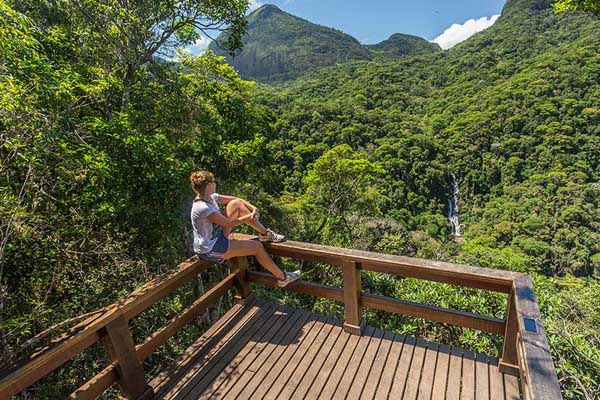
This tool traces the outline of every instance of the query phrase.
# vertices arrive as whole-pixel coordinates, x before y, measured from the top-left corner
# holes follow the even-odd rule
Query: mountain
[[[404,56],[436,52],[442,50],[438,44],[430,42],[420,37],[399,33],[395,33],[386,40],[374,45],[365,45],[371,52],[373,59],[385,61],[386,60],[394,60]]]
[[[227,57],[227,62],[235,67],[243,78],[262,81],[276,79],[286,79],[317,68],[350,61],[363,60],[370,60],[371,56],[368,50],[361,45],[355,38],[338,30],[321,26],[287,13],[272,5],[263,5],[248,16],[248,29],[244,41],[245,45],[242,51],[234,57],[228,55],[213,42],[208,48],[216,53]]]
[[[285,12],[273,5],[263,5],[248,16],[248,28],[244,40],[244,49],[233,57],[212,42],[209,48],[219,55],[225,56],[228,63],[237,69],[242,78],[268,82],[292,79],[314,70],[351,61],[394,60],[402,56],[423,53],[428,53],[440,50],[438,46],[418,37],[400,34],[395,34],[381,43],[373,45],[362,45],[353,37],[341,31],[316,24]],[[217,42],[224,37],[219,35]]]

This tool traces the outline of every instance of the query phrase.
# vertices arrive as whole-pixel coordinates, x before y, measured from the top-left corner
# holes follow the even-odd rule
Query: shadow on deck
[[[173,365],[150,382],[159,399],[247,399],[252,398],[275,399],[357,398],[426,399],[520,399],[518,378],[499,372],[498,359],[452,347],[380,330],[367,326],[362,336],[349,334],[343,330],[343,321],[259,300],[246,305],[236,305],[190,347]]]

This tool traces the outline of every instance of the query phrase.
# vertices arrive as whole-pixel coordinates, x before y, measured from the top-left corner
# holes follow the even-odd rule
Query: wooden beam
[[[522,391],[525,399],[532,400],[555,400],[562,399],[560,388],[543,325],[532,281],[529,276],[523,276],[514,281],[515,304],[518,326],[518,354],[521,378]]]
[[[173,318],[165,325],[145,339],[143,343],[136,346],[136,351],[138,360],[143,361],[153,352],[177,332],[204,312],[209,306],[215,302],[222,296],[226,294],[229,289],[233,287],[234,282],[237,277],[237,273],[232,273],[209,290],[178,315]]]
[[[297,259],[309,261],[321,262],[333,265],[340,265],[346,261],[353,261],[361,264],[361,269],[445,283],[454,285],[470,287],[507,293],[511,290],[513,280],[525,274],[508,271],[454,264],[443,262],[391,255],[348,249],[291,241],[277,243],[264,243],[265,247],[270,254]],[[254,239],[255,236],[235,234],[234,239]]]
[[[310,295],[315,297],[326,298],[337,301],[342,302],[344,301],[344,293],[342,289],[310,282],[299,280],[289,284],[284,288],[279,289]],[[248,271],[247,275],[249,282],[277,288],[277,279],[271,274],[252,271]]]
[[[144,396],[148,396],[148,392],[152,390],[146,382],[142,365],[138,359],[135,352],[134,343],[129,329],[127,320],[122,316],[109,323],[105,328],[107,334],[101,338],[107,352],[111,360],[117,364],[117,369],[119,378],[117,381],[122,393],[129,399],[139,399]]]
[[[342,263],[344,286],[344,299],[345,321],[343,327],[346,332],[357,335],[361,335],[361,326],[362,314],[360,302],[361,298],[361,276],[360,265],[352,260]]]
[[[384,296],[362,293],[361,295],[362,305],[365,307],[424,319],[462,327],[476,329],[487,332],[500,335],[504,334],[505,321],[497,318],[455,310],[442,308],[435,306],[396,299]]]
[[[107,389],[117,382],[118,377],[117,368],[117,363],[113,362],[79,388],[70,394],[67,398],[70,400],[92,400],[98,397]]]

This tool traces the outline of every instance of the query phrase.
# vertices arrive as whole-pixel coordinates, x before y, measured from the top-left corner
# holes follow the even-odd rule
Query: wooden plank
[[[320,395],[324,387],[332,374],[335,373],[338,362],[341,358],[345,350],[349,347],[353,348],[354,343],[358,342],[358,336],[349,334],[349,333],[342,331],[335,344],[328,356],[319,373],[315,378],[306,395],[306,399],[317,399],[322,398]]]
[[[420,378],[423,368],[427,346],[427,342],[422,339],[418,339],[416,343],[411,362],[403,397],[401,398],[408,400],[415,400],[417,396]]]
[[[341,260],[354,261],[360,263],[364,270],[368,270],[447,283],[457,285],[509,293],[514,279],[524,274],[514,272],[447,263],[443,262],[391,255],[348,249],[291,241],[279,243],[265,243],[265,247],[270,254],[310,261],[322,262],[334,265],[339,265]],[[254,236],[238,235],[244,239],[252,239]]]
[[[231,356],[223,357],[219,362],[211,363],[210,371],[200,380],[196,384],[188,396],[197,399],[207,399],[215,397],[214,392],[220,389],[223,384],[227,385],[228,382],[235,382],[237,378],[254,360],[260,353],[266,344],[271,340],[283,329],[286,331],[295,321],[299,315],[295,313],[286,307],[282,306],[274,310],[270,319],[258,330],[254,332],[238,351],[230,351]]]
[[[269,399],[273,400],[282,398],[279,395],[284,388],[290,384],[289,379],[296,374],[296,371],[302,372],[298,367],[303,360],[305,355],[315,346],[319,346],[319,343],[322,343],[323,338],[327,336],[332,326],[327,321],[325,318],[319,318],[316,326],[310,331],[310,337],[308,337],[303,341],[301,346],[297,348],[293,355],[290,359],[286,367],[279,371],[277,371],[277,378],[271,382],[270,386],[266,387],[264,392],[260,390],[254,392],[258,394],[261,394],[263,399]]]
[[[376,329],[373,334],[366,351],[351,384],[350,390],[348,393],[347,398],[362,398],[362,393],[369,375],[373,366],[374,361],[379,349],[384,332],[378,329]]]
[[[451,349],[450,346],[444,344],[439,346],[437,361],[434,378],[433,387],[432,400],[440,400],[445,399],[446,387],[447,385],[448,371],[450,360],[450,353]]]
[[[346,398],[346,394],[347,394],[354,381],[354,377],[361,363],[363,357],[371,340],[373,340],[372,336],[374,333],[375,329],[371,327],[367,327],[365,330],[364,335],[359,337],[359,341],[354,351],[350,360],[346,365],[340,364],[343,370],[343,374],[332,396],[326,398],[332,398],[337,399]]]
[[[296,366],[293,372],[289,375],[287,380],[277,395],[278,400],[279,398],[290,399],[298,387],[309,368],[312,368],[312,364],[317,354],[325,343],[330,343],[331,341],[330,337],[334,326],[331,319],[329,318],[325,321],[325,325],[311,345],[304,354],[300,362]],[[336,331],[339,335],[341,329]],[[319,366],[315,364],[315,368],[319,368]]]
[[[302,311],[295,311],[298,318],[287,332],[283,335],[281,335],[279,340],[274,340],[268,343],[258,357],[249,365],[240,366],[239,368],[241,375],[236,381],[231,380],[231,384],[219,389],[214,395],[217,398],[245,398],[239,394],[246,389],[249,391],[253,389],[249,381],[253,380],[260,382],[278,361],[288,346],[296,341],[306,323],[311,316],[311,313]]]
[[[198,316],[202,314],[209,306],[215,302],[229,290],[233,285],[234,281],[238,276],[234,273],[227,276],[204,294],[183,311],[170,320],[169,322],[145,339],[143,343],[136,346],[136,352],[140,361],[144,360],[160,346],[181,329],[193,321]]]
[[[361,331],[361,324],[362,314],[360,302],[361,298],[360,292],[361,290],[361,276],[360,265],[353,261],[349,261],[342,264],[344,287],[344,309],[345,315],[344,330],[349,333],[360,335]]]
[[[341,326],[341,321],[336,321],[329,335],[311,362],[306,367],[306,372],[293,392],[291,399],[303,400],[308,397],[308,393],[315,379],[321,374],[323,366],[333,350],[340,339],[342,333],[345,333]]]
[[[408,336],[405,340],[401,355],[396,368],[394,380],[390,391],[389,398],[394,399],[401,399],[403,395],[409,370],[413,354],[415,348],[416,338]]]
[[[503,374],[504,385],[505,391],[505,400],[518,400],[521,398],[520,393],[518,378],[514,376],[506,374]]]
[[[192,374],[187,374],[188,378],[183,386],[175,392],[171,391],[174,394],[172,398],[178,400],[192,398],[196,398],[212,380],[229,362],[233,360],[238,353],[249,341],[257,331],[262,332],[268,329],[280,316],[273,314],[278,307],[269,303],[266,307],[261,307],[261,312],[252,324],[248,324],[234,335],[227,335],[227,344],[221,347],[220,351],[210,352],[209,357],[205,357],[201,365],[195,363]]]
[[[452,346],[451,348],[450,355],[448,377],[446,392],[446,400],[458,400],[460,397],[461,380],[462,368],[462,360],[463,350]]]
[[[460,311],[419,303],[395,299],[390,297],[363,293],[361,296],[361,304],[365,307],[429,320],[457,326],[476,329],[491,333],[503,335],[505,328],[505,324],[503,320],[493,317],[486,316]]]
[[[229,330],[222,329],[209,340],[205,345],[201,347],[187,359],[185,363],[178,365],[174,375],[169,384],[164,386],[161,392],[158,393],[158,397],[170,398],[180,392],[199,371],[208,363],[209,363],[214,355],[224,351],[226,347],[242,335],[255,324],[260,322],[261,318],[270,310],[270,305],[257,302],[257,305],[252,307],[236,322],[234,326],[229,326]]]
[[[364,336],[355,335],[351,335],[346,346],[343,350],[335,364],[320,393],[317,393],[317,399],[329,399],[333,398],[335,392],[344,374],[346,369],[350,362],[359,343],[365,340]]]
[[[203,392],[198,398],[200,399],[217,398],[222,398],[228,393],[230,388],[238,383],[241,377],[253,375],[253,372],[246,374],[248,370],[262,364],[269,354],[266,351],[272,343],[280,343],[283,338],[287,335],[289,331],[293,331],[294,327],[298,321],[305,313],[294,311],[287,308],[279,309],[279,312],[286,313],[280,317],[275,324],[271,325],[266,333],[261,337],[255,335],[249,343],[238,354],[235,359],[226,366],[216,378],[212,380],[210,387]]]
[[[111,360],[117,364],[118,379],[117,382],[122,392],[127,398],[134,399],[142,398],[149,392],[153,392],[146,382],[143,368],[135,352],[134,343],[128,325],[127,320],[122,316],[105,326],[106,335],[102,337],[102,341],[107,352]]]
[[[462,379],[461,389],[461,393],[460,400],[475,400],[475,355],[473,352],[465,350],[463,354]]]
[[[207,267],[209,263],[201,262],[196,257],[192,257],[181,264],[173,270],[149,282],[139,289],[133,292],[127,297],[107,307],[101,317],[94,316],[90,318],[91,322],[84,326],[84,328],[76,333],[37,357],[22,367],[3,378],[0,382],[0,398],[7,398],[18,393],[30,385],[34,383],[95,343],[100,339],[99,330],[122,315],[128,320],[159,300],[180,286],[203,268]]]
[[[477,400],[489,400],[489,381],[488,360],[486,355],[481,353],[477,353],[475,361],[475,381],[476,385],[475,390],[475,395]]]
[[[210,340],[214,341],[219,335],[223,336],[226,331],[231,331],[236,324],[246,316],[249,311],[253,308],[254,304],[236,304],[231,309],[212,325],[209,328],[205,333],[190,346],[185,351],[185,352],[174,361],[171,367],[160,372],[157,376],[153,378],[149,384],[153,387],[156,393],[160,393],[169,383],[178,378],[187,365],[188,367],[191,359],[202,349],[206,349],[210,348]]]
[[[402,353],[402,348],[405,340],[405,336],[397,334],[394,334],[389,352],[377,389],[375,396],[375,399],[387,399],[390,392],[399,360]]]
[[[498,360],[490,357],[489,360],[489,378],[490,396],[490,400],[505,400],[504,387],[503,376],[499,369],[498,364]]]
[[[387,360],[394,337],[393,332],[385,331],[379,347],[379,349],[376,355],[370,372],[366,380],[361,394],[361,398],[370,399],[374,398]]]
[[[423,363],[421,380],[419,382],[417,398],[421,400],[430,400],[433,388],[437,358],[439,346],[437,343],[429,342],[427,346],[424,363]]]
[[[241,390],[237,398],[248,399],[253,397],[255,392],[262,395],[268,392],[272,387],[283,383],[286,378],[280,374],[285,371],[287,375],[287,372],[301,356],[297,353],[305,351],[309,347],[316,336],[323,326],[324,317],[312,314],[311,318],[304,329],[304,333],[300,338],[297,343],[290,343],[276,361],[271,364],[268,362],[261,366],[245,387]]]
[[[278,287],[276,278],[270,274],[252,271],[248,271],[247,275],[249,282],[277,288],[288,291],[296,292],[322,298],[326,298],[337,301],[343,302],[343,291],[342,289],[320,284],[298,280],[288,285],[283,289]]]
[[[95,399],[100,396],[103,392],[114,384],[118,380],[117,366],[116,362],[107,366],[103,370],[73,392],[66,399],[75,400],[73,399],[82,400],[90,400]]]
[[[533,400],[549,400],[562,399],[560,388],[543,325],[532,281],[528,275],[514,280],[515,304],[519,329],[519,364],[522,370],[521,381],[524,392],[524,397]],[[528,332],[525,326],[525,318],[533,320],[538,333]]]

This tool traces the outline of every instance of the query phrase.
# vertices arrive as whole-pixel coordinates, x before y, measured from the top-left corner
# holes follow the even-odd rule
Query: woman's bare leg
[[[234,219],[242,217],[251,213],[249,209],[238,199],[230,201],[225,210],[227,218]],[[267,230],[257,218],[253,220],[248,220],[245,224],[252,227],[261,234],[265,234]],[[231,228],[223,228],[223,233],[225,237],[228,237],[231,232]]]
[[[245,256],[255,256],[260,264],[274,275],[277,279],[282,280],[286,278],[284,273],[274,262],[259,241],[251,240],[233,240],[229,239],[229,247],[223,258],[227,260],[234,257]]]

